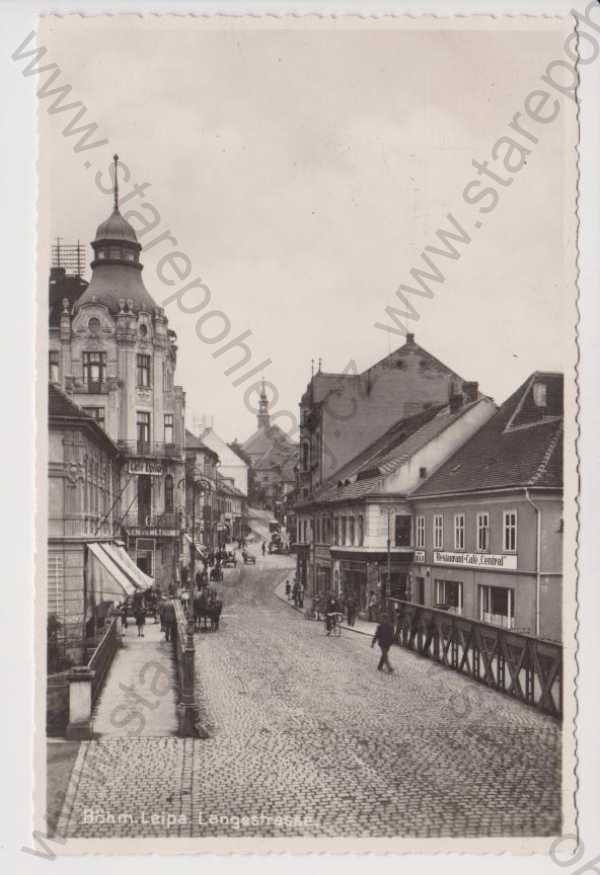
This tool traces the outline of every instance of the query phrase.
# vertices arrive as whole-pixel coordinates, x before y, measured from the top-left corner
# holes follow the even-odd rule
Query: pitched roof
[[[399,468],[417,452],[483,399],[479,399],[462,405],[457,411],[451,411],[448,405],[433,406],[415,415],[401,419],[351,461],[338,470],[332,478],[315,491],[312,501],[316,502],[354,499],[382,491],[385,477]]]
[[[211,454],[213,456],[218,459],[219,458],[218,453],[204,443],[201,438],[193,434],[190,430],[186,428],[185,432],[184,449],[199,449]]]
[[[48,383],[48,417],[50,425],[58,425],[62,421],[78,421],[86,428],[94,433],[97,439],[108,445],[116,456],[119,452],[117,447],[108,435],[95,419],[88,414],[54,384]]]
[[[419,355],[423,361],[427,360],[437,369],[457,378],[462,381],[461,377],[444,363],[431,353],[415,342],[414,334],[408,333],[404,344],[375,363],[361,373],[325,373],[320,371],[313,375],[302,398],[302,404],[306,399],[317,405],[330,395],[341,388],[342,384],[351,381],[357,381],[367,388],[371,379],[371,373],[377,369],[398,367],[399,362],[408,355]]]
[[[290,440],[286,433],[278,425],[270,425],[257,429],[242,445],[242,450],[247,453],[253,455],[263,455],[271,450],[275,447],[289,449],[295,446]]]
[[[412,494],[417,497],[490,490],[511,487],[539,487],[562,488],[563,374],[534,372],[504,403],[492,418]],[[540,406],[536,401],[534,388],[538,383],[545,386],[546,403]]]

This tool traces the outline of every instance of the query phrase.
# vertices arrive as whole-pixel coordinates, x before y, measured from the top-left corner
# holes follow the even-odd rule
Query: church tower
[[[268,399],[265,388],[265,382],[263,378],[259,402],[259,406],[257,418],[258,429],[267,429],[270,425],[270,416],[268,410]]]

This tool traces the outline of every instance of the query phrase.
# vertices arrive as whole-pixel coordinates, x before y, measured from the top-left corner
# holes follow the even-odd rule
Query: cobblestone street
[[[393,676],[376,672],[378,651],[371,650],[369,637],[344,630],[341,638],[327,638],[321,624],[306,620],[273,593],[290,560],[270,556],[224,585],[224,610],[219,633],[196,635],[196,655],[201,721],[211,734],[207,740],[107,735],[81,745],[58,827],[60,836],[116,836],[419,836],[550,835],[560,832],[560,728],[556,722],[520,704],[469,683],[467,679],[398,648],[392,649]]]

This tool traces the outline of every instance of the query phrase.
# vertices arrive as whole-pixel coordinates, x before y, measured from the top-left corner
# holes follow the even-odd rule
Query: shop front
[[[357,605],[360,612],[367,612],[369,601],[373,595],[379,604],[386,598],[395,598],[399,600],[410,600],[411,590],[410,564],[414,551],[395,552],[388,558],[387,551],[375,550],[339,550],[335,550],[335,559],[339,561],[340,575],[340,593],[343,598],[352,598]]]

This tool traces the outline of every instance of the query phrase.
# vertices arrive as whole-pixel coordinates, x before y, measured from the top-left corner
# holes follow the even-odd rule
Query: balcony
[[[183,514],[181,511],[167,512],[161,514],[144,516],[136,511],[128,513],[123,519],[122,524],[130,536],[145,536],[149,537],[153,536],[172,537],[179,536],[183,525]]]
[[[118,440],[117,444],[123,455],[134,457],[173,459],[181,460],[183,457],[183,448],[177,444],[171,443],[151,441],[131,440]]]

